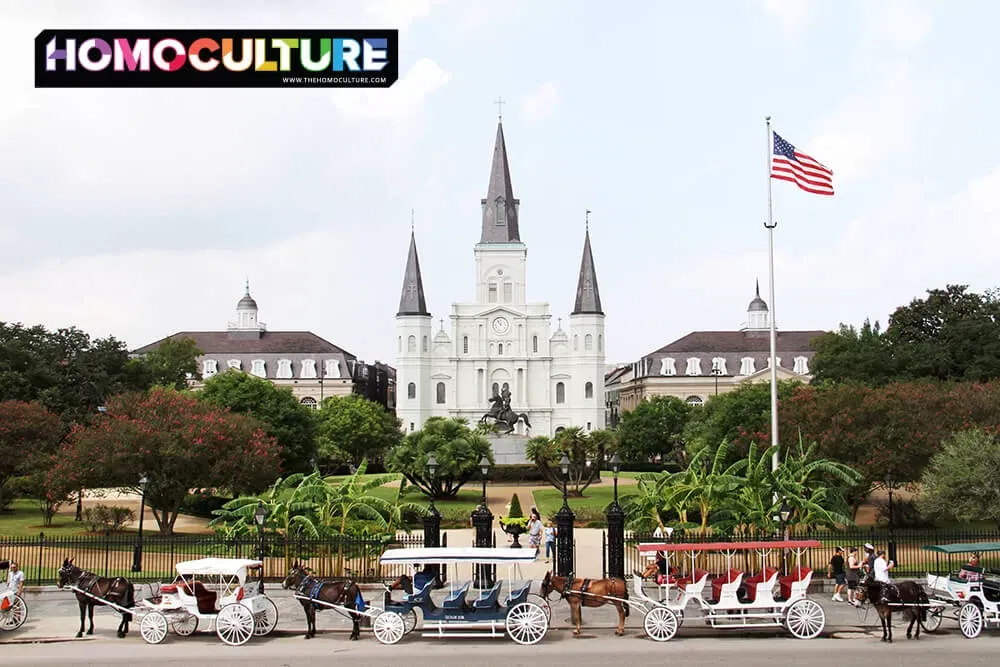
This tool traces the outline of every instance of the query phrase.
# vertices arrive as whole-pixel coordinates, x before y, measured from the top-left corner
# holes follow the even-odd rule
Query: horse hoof
[[[359,636],[353,635],[351,635],[350,638],[351,641],[357,641],[359,640]]]
[[[82,632],[83,631],[79,632],[75,635],[75,638],[82,638],[83,634]]]
[[[615,635],[618,636],[624,636],[625,633],[623,632],[615,631]]]

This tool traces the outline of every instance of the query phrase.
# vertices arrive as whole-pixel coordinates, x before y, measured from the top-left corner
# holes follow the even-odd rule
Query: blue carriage
[[[415,617],[418,610],[422,623],[421,632],[424,637],[509,637],[518,644],[533,645],[544,637],[549,627],[550,609],[541,597],[531,592],[532,581],[522,579],[519,565],[535,561],[534,550],[502,548],[437,548],[388,549],[381,557],[381,564],[408,565],[416,572],[418,568],[425,572],[431,567],[452,568],[446,596],[437,603],[431,598],[438,578],[414,576],[415,589],[401,601],[390,601],[372,620],[372,629],[377,640],[384,644],[396,644],[414,625],[407,620]],[[506,578],[487,582],[484,573],[506,568]],[[478,583],[487,585],[476,588],[474,579],[462,580],[463,575],[470,575],[479,572]]]

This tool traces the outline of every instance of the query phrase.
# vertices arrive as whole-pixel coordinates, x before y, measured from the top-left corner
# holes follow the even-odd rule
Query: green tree
[[[209,378],[204,384],[204,389],[196,394],[199,398],[216,407],[227,408],[233,413],[249,415],[262,422],[268,435],[276,439],[282,450],[282,471],[287,472],[305,472],[312,469],[311,462],[317,451],[317,420],[314,410],[299,403],[289,388],[276,386],[270,381],[236,370],[230,370]]]
[[[941,451],[934,456],[921,479],[920,492],[916,499],[917,509],[924,515],[935,520],[967,524],[984,520],[990,520],[1000,525],[1000,476],[996,473],[1000,468],[1000,440],[995,433],[989,433],[981,428],[958,432],[944,442]]]
[[[454,497],[463,485],[479,473],[479,464],[484,455],[492,464],[494,459],[491,445],[485,437],[470,429],[466,420],[457,418],[431,417],[424,424],[423,429],[407,434],[402,442],[390,451],[385,460],[387,470],[402,473],[409,482],[425,493],[435,498]],[[427,458],[432,452],[435,456],[438,466],[436,474],[432,479],[427,472]]]
[[[566,481],[568,495],[581,496],[584,490],[600,478],[600,468],[606,457],[606,448],[610,441],[606,431],[586,433],[579,427],[569,427],[556,433],[555,437],[537,436],[530,439],[526,447],[526,456],[537,466],[545,480],[556,488],[561,490],[563,486],[563,477],[560,465],[561,458],[565,454],[569,460],[569,468]]]
[[[641,401],[634,409],[624,413],[616,429],[619,456],[626,461],[647,461],[659,456],[664,460],[676,459],[680,457],[683,445],[683,436],[692,408],[679,398],[672,396],[654,396],[647,400]]]
[[[138,480],[144,475],[148,480],[145,497],[163,535],[170,535],[182,504],[191,488],[225,488],[235,493],[252,492],[265,488],[278,476],[281,450],[275,439],[267,435],[261,423],[248,416],[230,413],[192,395],[163,388],[156,388],[147,393],[134,392],[115,396],[108,402],[106,415],[88,426],[76,426],[59,452],[48,478],[53,486],[63,484],[73,488],[123,487],[138,491]]]
[[[196,359],[203,354],[194,340],[185,337],[164,339],[156,348],[142,356],[132,359],[128,368],[133,386],[139,390],[155,386],[169,387],[178,390],[187,389],[189,377],[197,380],[201,378]]]
[[[888,338],[882,333],[878,321],[873,326],[867,318],[860,329],[842,324],[838,332],[827,332],[812,342],[816,353],[810,364],[815,383],[831,382],[862,382],[872,385],[883,385],[897,377],[897,369]]]
[[[329,463],[349,462],[358,465],[362,460],[381,461],[387,452],[399,444],[403,437],[398,419],[381,405],[356,394],[325,399],[319,412],[318,446],[321,459]]]
[[[13,476],[26,476],[27,488],[22,488],[41,501],[47,525],[50,521],[52,513],[45,511],[66,497],[66,489],[62,483],[50,486],[38,482],[38,477],[45,475],[52,465],[52,457],[57,451],[67,429],[58,416],[46,409],[41,403],[15,400],[0,401],[0,508],[7,506],[14,497],[4,491]]]

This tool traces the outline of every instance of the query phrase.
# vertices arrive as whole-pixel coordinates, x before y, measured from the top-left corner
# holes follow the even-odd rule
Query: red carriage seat
[[[720,600],[722,585],[735,582],[743,574],[740,570],[730,569],[729,571],[712,579],[712,600]]]
[[[792,583],[802,581],[811,575],[812,571],[810,568],[799,566],[794,568],[790,574],[779,578],[780,590],[780,594],[782,598],[787,599],[791,597],[792,587]]]
[[[773,568],[765,567],[764,572],[747,578],[743,581],[746,585],[746,597],[751,602],[756,600],[757,586],[767,582],[778,572]]]
[[[159,587],[160,594],[176,594],[178,589],[177,590],[177,585],[173,584],[164,584]]]
[[[706,570],[696,568],[694,571],[694,577],[682,577],[676,579],[675,583],[679,589],[684,590],[688,584],[696,583],[709,574]]]
[[[202,582],[198,581],[193,581],[193,593],[190,585],[186,582],[180,583],[181,590],[188,595],[192,595],[196,598],[198,610],[202,614],[213,614],[217,612],[215,608],[217,597],[217,593],[206,588]]]

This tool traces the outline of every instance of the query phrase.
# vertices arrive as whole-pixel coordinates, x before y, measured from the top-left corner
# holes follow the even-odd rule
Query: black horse
[[[911,617],[906,633],[907,639],[913,638],[919,640],[921,627],[926,620],[929,599],[921,585],[912,581],[905,581],[898,584],[885,584],[869,578],[862,582],[856,593],[858,601],[868,600],[875,608],[879,616],[883,631],[882,641],[892,643],[892,631],[891,618],[894,608],[902,610],[902,614]],[[916,624],[915,634],[912,632]]]
[[[350,640],[358,640],[360,635],[360,614],[356,613],[357,600],[361,598],[360,589],[353,581],[345,579],[331,582],[318,580],[311,575],[311,570],[296,561],[282,584],[282,589],[294,589],[298,595],[308,598],[299,600],[307,617],[307,632],[304,638],[309,639],[316,635],[315,615],[317,610],[332,609],[340,612],[339,608],[315,604],[311,599],[351,610],[346,613],[353,622]]]
[[[74,565],[72,558],[67,558],[58,572],[59,576],[58,589],[70,585],[78,589],[75,593],[79,605],[81,625],[76,637],[82,637],[85,625],[85,617],[89,615],[89,626],[88,635],[94,635],[94,607],[109,602],[121,607],[130,609],[135,607],[134,585],[127,579],[123,577],[110,578],[97,576]],[[129,625],[133,618],[132,613],[121,612],[122,618],[116,633],[119,638],[127,637]],[[87,595],[78,591],[85,591]]]

